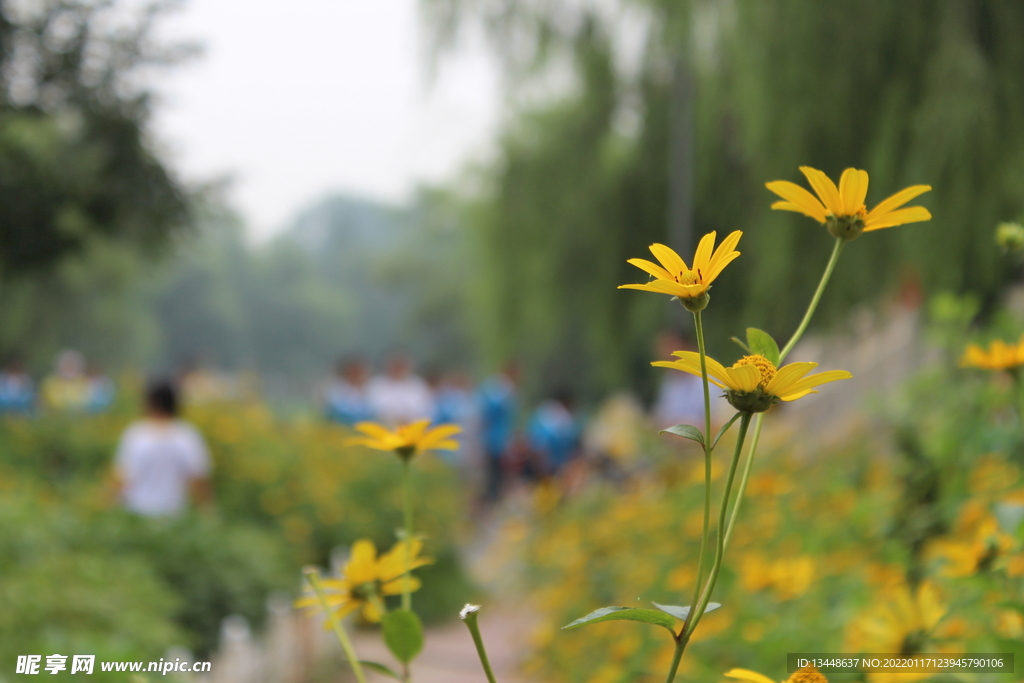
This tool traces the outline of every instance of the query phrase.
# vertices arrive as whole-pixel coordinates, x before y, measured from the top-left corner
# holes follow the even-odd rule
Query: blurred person
[[[445,460],[464,469],[468,466],[466,443],[473,431],[474,407],[469,377],[463,371],[447,372],[440,376],[432,387],[434,391],[434,406],[433,421],[434,425],[445,424],[455,424],[461,426],[463,436],[459,443],[459,450],[438,452]]]
[[[502,492],[505,468],[512,446],[517,415],[518,401],[517,394],[518,366],[509,361],[500,373],[486,379],[481,385],[478,391],[479,417],[485,473],[484,501],[495,502],[500,498]]]
[[[110,407],[113,403],[116,391],[113,381],[105,375],[95,366],[87,365],[86,376],[88,384],[88,391],[84,409],[88,412],[100,412]]]
[[[531,449],[539,455],[543,473],[548,476],[558,476],[564,471],[569,463],[578,453],[580,441],[580,431],[578,423],[573,413],[573,400],[570,392],[566,390],[559,390],[537,407],[528,424],[527,432]]]
[[[434,402],[429,386],[422,378],[414,374],[412,360],[405,354],[395,353],[388,358],[385,374],[370,379],[366,389],[370,407],[378,420],[392,427],[409,423],[433,415],[434,411]]]
[[[60,352],[56,357],[54,372],[43,380],[41,387],[41,395],[46,407],[62,411],[85,411],[89,405],[91,385],[90,380],[85,371],[86,367],[84,355],[80,351],[68,349]]]
[[[13,413],[28,414],[33,411],[35,400],[35,388],[31,377],[25,372],[19,358],[11,358],[0,373],[0,413]]]
[[[191,424],[179,419],[179,397],[174,385],[161,379],[150,384],[145,392],[145,416],[127,427],[121,437],[114,460],[114,479],[121,503],[130,511],[149,517],[167,517],[181,514],[187,506],[190,493],[200,503],[210,502],[211,497],[208,480],[211,464],[206,445],[201,435]]]
[[[703,384],[701,378],[687,373],[669,370],[661,373],[661,381],[652,412],[656,428],[660,430],[679,424],[688,424],[704,429],[704,403]],[[656,354],[659,360],[675,360],[674,351],[695,351],[694,344],[675,331],[665,331],[658,336],[656,343]]]
[[[370,405],[367,388],[370,376],[369,367],[363,358],[354,356],[341,360],[336,367],[336,373],[323,391],[324,416],[330,421],[350,426],[362,421],[375,419]]]

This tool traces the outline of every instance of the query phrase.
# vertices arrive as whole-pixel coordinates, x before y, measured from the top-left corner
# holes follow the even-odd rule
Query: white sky
[[[186,181],[204,181],[228,175],[233,179],[231,201],[245,218],[253,237],[260,240],[280,229],[297,210],[333,189],[394,201],[404,201],[419,181],[440,181],[455,174],[470,159],[488,158],[497,136],[500,97],[499,70],[483,45],[468,45],[443,62],[437,82],[428,84],[424,37],[414,0],[187,0],[184,9],[166,18],[161,35],[199,40],[206,48],[201,57],[162,74],[156,88],[160,95],[152,130],[167,159]]]

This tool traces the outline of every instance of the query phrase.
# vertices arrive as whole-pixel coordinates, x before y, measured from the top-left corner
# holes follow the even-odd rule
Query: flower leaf
[[[574,628],[588,624],[617,620],[626,620],[652,624],[664,627],[675,635],[675,619],[661,611],[642,608],[635,608],[615,606],[611,606],[598,609],[582,618],[578,619],[563,627],[563,630]]]
[[[747,343],[752,353],[761,355],[768,359],[774,365],[778,367],[780,360],[780,353],[778,345],[775,341],[768,333],[756,328],[747,328]]]
[[[712,449],[714,449],[720,439],[727,431],[732,425],[742,414],[742,412],[737,412],[731,419],[722,426],[712,443]]]
[[[729,339],[741,347],[749,356],[752,352],[749,346],[737,337],[734,336]]]
[[[695,426],[681,424],[673,426],[661,431],[660,433],[668,433],[692,440],[698,443],[703,447],[705,443],[703,433]]]
[[[690,606],[685,606],[663,605],[651,602],[659,610],[674,617],[679,620],[684,621],[688,618],[691,608]],[[705,614],[720,608],[722,604],[711,602],[707,606],[704,612]]]
[[[362,660],[358,663],[364,667],[386,676],[393,678],[400,681],[402,680],[401,676],[388,667],[382,664],[375,662]]]
[[[420,652],[423,646],[423,631],[421,622],[415,613],[407,610],[396,610],[384,616],[382,622],[382,632],[385,643],[394,656],[403,663],[408,663]]]

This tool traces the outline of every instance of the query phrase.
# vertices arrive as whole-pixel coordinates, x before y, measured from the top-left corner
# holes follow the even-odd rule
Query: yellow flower
[[[928,636],[948,610],[939,597],[938,591],[932,583],[925,581],[913,592],[904,584],[899,584],[879,595],[877,601],[858,618],[853,621],[848,632],[847,646],[851,652],[888,653],[906,655],[922,652],[927,643]]]
[[[966,348],[960,364],[965,367],[974,367],[991,370],[1009,370],[1024,364],[1024,336],[1014,345],[1010,345],[998,339],[991,342],[987,352],[975,343],[969,344]]]
[[[696,250],[692,270],[675,251],[662,244],[652,244],[649,248],[661,265],[639,258],[630,259],[626,261],[652,275],[654,279],[644,284],[627,284],[618,287],[672,295],[677,297],[692,310],[701,310],[706,304],[707,289],[729,263],[741,254],[734,249],[742,235],[742,231],[735,231],[728,235],[712,254],[717,232],[707,233],[701,240]]]
[[[821,171],[801,165],[801,170],[816,193],[816,197],[802,187],[788,181],[775,181],[767,183],[765,187],[785,200],[773,203],[771,208],[802,213],[826,225],[835,237],[851,240],[865,232],[932,219],[929,210],[919,206],[899,208],[919,195],[932,189],[927,185],[916,185],[906,188],[884,200],[868,213],[864,203],[868,187],[868,175],[866,171],[849,168],[842,173],[838,189],[832,180]]]
[[[398,543],[386,554],[378,558],[376,548],[371,541],[364,539],[353,544],[350,558],[343,569],[341,578],[321,580],[329,607],[334,609],[335,615],[340,619],[361,608],[364,620],[375,623],[381,620],[384,611],[382,596],[402,594],[407,579],[410,592],[417,591],[421,584],[414,576],[404,577],[405,572],[433,562],[431,558],[417,557],[422,545],[417,539],[409,543],[403,541]],[[296,601],[296,607],[320,607],[319,599],[314,595]],[[409,556],[407,567],[406,562],[407,552]]]
[[[827,678],[822,674],[814,666],[807,666],[799,669],[795,672],[787,679],[782,683],[828,683]],[[747,669],[735,668],[725,673],[725,676],[750,683],[777,683],[770,678],[762,674]]]
[[[371,422],[359,422],[354,427],[363,436],[349,438],[346,443],[350,445],[360,445],[379,450],[396,452],[402,458],[409,459],[418,453],[430,450],[457,450],[459,446],[458,442],[450,438],[463,430],[455,424],[444,424],[428,430],[431,420],[423,419],[400,427],[393,431],[377,423]]]
[[[850,378],[852,374],[846,371],[833,370],[806,377],[804,376],[818,365],[812,362],[791,363],[777,370],[774,364],[762,355],[755,354],[743,357],[728,369],[710,357],[705,358],[710,382],[725,390],[728,400],[737,410],[751,412],[762,412],[778,401],[793,401],[815,392],[814,387],[833,381]],[[674,352],[679,361],[654,361],[653,366],[672,368],[701,377],[700,357],[698,353],[689,351]]]

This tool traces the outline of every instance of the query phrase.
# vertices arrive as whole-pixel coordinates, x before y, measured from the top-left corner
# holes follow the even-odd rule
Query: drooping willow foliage
[[[690,108],[692,203],[688,208],[695,235],[743,229],[742,258],[711,294],[730,305],[717,305],[706,323],[716,352],[743,320],[779,334],[792,328],[827,259],[832,239],[812,219],[768,209],[774,198],[763,185],[778,178],[804,183],[797,166],[811,165],[835,177],[849,165],[870,171],[869,207],[899,188],[922,182],[935,188],[920,200],[935,215],[932,221],[865,235],[848,249],[817,324],[833,322],[853,305],[892,295],[899,287],[975,291],[992,302],[1011,273],[991,239],[996,222],[1021,218],[1024,197],[1024,4],[981,0],[836,1],[772,0],[761,2],[508,2],[504,0],[422,0],[423,11],[441,46],[467,24],[482,22],[519,89],[543,79],[553,70],[571,68],[577,85],[571,94],[523,109],[507,128],[499,157],[469,215],[480,262],[478,289],[490,357],[520,356],[543,385],[569,384],[586,393],[644,381],[652,334],[668,323],[654,302],[614,288],[639,277],[624,259],[644,255],[651,241],[673,242],[668,220],[675,135],[682,110],[673,89],[681,69],[693,83],[682,100]],[[644,17],[647,30],[639,68],[621,69],[624,25],[623,17]],[[632,113],[639,124],[623,125]]]

